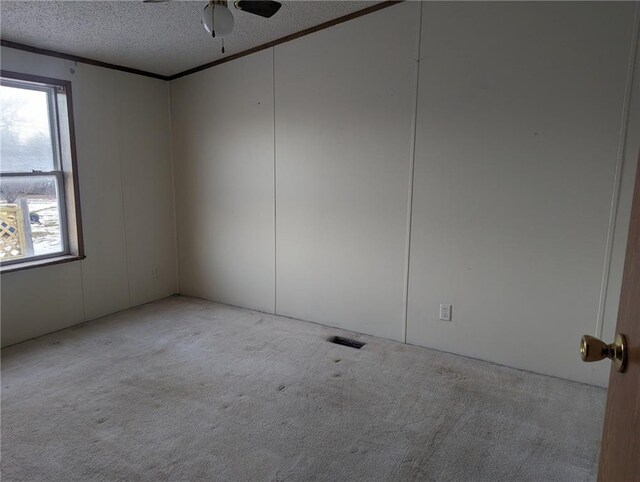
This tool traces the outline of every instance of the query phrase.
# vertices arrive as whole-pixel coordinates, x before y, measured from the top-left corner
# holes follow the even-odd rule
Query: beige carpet
[[[2,353],[2,481],[189,480],[280,481],[286,480],[361,481],[417,480],[454,481],[583,481],[595,478],[605,390],[367,336],[355,336],[367,344],[360,350],[328,343],[330,335],[354,335],[322,326],[184,297],[173,297],[4,349]]]

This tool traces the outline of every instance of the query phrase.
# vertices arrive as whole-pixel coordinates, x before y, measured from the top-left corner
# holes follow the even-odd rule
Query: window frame
[[[47,93],[48,108],[54,166],[52,171],[0,172],[0,177],[56,177],[60,221],[62,250],[57,252],[3,261],[0,264],[0,273],[9,272],[78,260],[85,258],[80,203],[74,121],[73,114],[72,85],[70,81],[3,70],[0,70],[0,83],[9,87],[30,89]],[[66,120],[65,125],[61,124],[61,110],[65,110]]]

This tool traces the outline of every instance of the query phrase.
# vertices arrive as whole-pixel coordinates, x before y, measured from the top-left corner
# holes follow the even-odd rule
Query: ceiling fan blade
[[[269,0],[237,0],[233,3],[235,7],[240,10],[267,18],[271,17],[281,8],[282,4],[278,2]]]

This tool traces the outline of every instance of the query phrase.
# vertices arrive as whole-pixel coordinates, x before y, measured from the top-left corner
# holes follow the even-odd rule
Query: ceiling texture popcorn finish
[[[108,1],[48,1],[44,2],[2,1],[0,5],[0,27],[2,40],[86,58],[166,76],[170,76],[250,49],[374,5],[379,2],[361,1],[315,1],[285,0],[279,12],[266,22],[261,17],[233,9],[235,25],[232,34],[225,39],[225,55],[221,51],[220,41],[211,38],[202,27],[201,20],[206,1],[171,1],[163,3],[145,3],[140,0]]]

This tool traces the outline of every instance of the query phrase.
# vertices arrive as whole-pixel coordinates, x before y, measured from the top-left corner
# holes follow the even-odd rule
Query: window
[[[0,75],[0,264],[3,272],[48,263],[77,259],[83,256],[79,201],[72,119],[71,82],[5,72]]]

